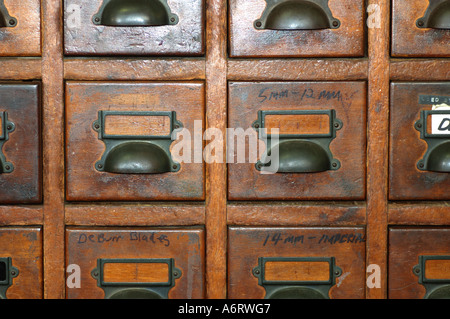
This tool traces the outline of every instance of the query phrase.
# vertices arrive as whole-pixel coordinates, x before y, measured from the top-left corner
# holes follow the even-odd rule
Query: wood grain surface
[[[341,26],[336,29],[290,31],[258,30],[254,28],[253,22],[260,18],[267,3],[263,0],[249,0],[245,1],[231,0],[229,4],[229,51],[231,57],[350,57],[361,57],[365,54],[364,42],[365,44],[364,21],[364,1],[341,1],[333,0],[329,1],[329,7],[334,17],[341,21]]]
[[[5,0],[4,3],[8,11],[9,15],[17,19],[17,25],[14,27],[10,27],[0,28],[0,56],[4,56],[9,57],[13,56],[28,57],[36,57],[41,55],[41,0],[22,0],[18,1],[14,0]]]
[[[420,138],[420,132],[415,129],[414,124],[420,117],[420,110],[431,110],[432,105],[425,105],[419,104],[419,95],[441,95],[448,96],[450,92],[450,84],[445,82],[425,83],[415,83],[393,82],[391,86],[390,149],[389,198],[392,200],[450,200],[450,194],[448,190],[450,186],[450,174],[427,171],[422,171],[417,168],[417,162],[422,159],[427,149],[427,143]]]
[[[258,140],[257,131],[251,129],[252,123],[258,119],[258,111],[263,110],[279,111],[284,110],[336,110],[336,117],[343,122],[343,127],[336,132],[336,138],[331,142],[330,149],[334,157],[341,162],[341,168],[337,170],[318,173],[311,173],[261,174],[255,167],[255,162],[251,163],[251,158],[247,153],[245,163],[239,163],[236,153],[232,155],[228,168],[228,181],[229,185],[228,194],[230,200],[292,200],[296,199],[307,200],[330,200],[334,199],[349,200],[365,199],[366,102],[366,86],[364,82],[290,82],[286,83],[274,82],[230,82],[229,87],[229,128],[249,130],[254,140]]]
[[[449,30],[442,29],[420,28],[416,26],[416,21],[424,16],[430,1],[420,0],[412,0],[408,1],[398,0],[392,0],[392,47],[391,52],[393,57],[425,57],[429,58],[444,57],[450,57],[450,34]]]
[[[175,267],[181,270],[181,277],[175,280],[175,286],[169,291],[169,299],[200,299],[205,297],[205,271],[205,247],[204,230],[198,227],[181,229],[177,228],[122,228],[118,229],[104,228],[69,228],[66,233],[66,265],[75,264],[80,265],[81,273],[81,284],[84,289],[73,289],[67,288],[67,299],[104,299],[104,291],[97,284],[97,280],[91,276],[91,271],[96,268],[98,259],[150,259],[173,258]]]
[[[344,227],[330,228],[322,227],[318,228],[314,227],[303,228],[299,227],[229,227],[228,257],[228,298],[237,299],[260,299],[265,297],[265,289],[258,284],[258,278],[252,274],[252,269],[258,265],[258,257],[335,257],[337,266],[342,269],[342,276],[337,278],[336,285],[330,289],[330,299],[363,299],[365,295],[365,236],[364,229],[360,227]],[[323,279],[323,275],[317,274],[313,277]],[[276,276],[285,276],[280,273]]]
[[[390,299],[421,299],[425,296],[426,288],[418,282],[419,277],[413,273],[413,267],[419,263],[419,256],[450,255],[450,229],[446,228],[428,227],[419,228],[407,227],[398,227],[389,229],[389,287],[388,294]],[[438,274],[433,274],[443,279],[450,279],[446,270],[440,269]]]
[[[64,51],[66,55],[74,56],[93,55],[107,56],[116,55],[163,55],[168,56],[175,55],[196,56],[204,54],[204,4],[202,0],[181,0],[169,1],[170,10],[179,17],[179,22],[175,25],[144,27],[116,27],[95,25],[91,18],[98,12],[103,0],[64,0],[65,13],[64,26]]]
[[[195,121],[199,121],[198,130],[202,131],[204,112],[204,86],[201,82],[183,83],[110,83],[68,82],[66,100],[67,178],[67,201],[112,201],[125,200],[129,201],[146,200],[202,200],[204,196],[204,168],[203,163],[195,163],[194,150],[186,163],[181,163],[181,169],[177,172],[152,175],[144,174],[115,174],[97,171],[93,165],[101,158],[105,149],[104,141],[99,140],[98,135],[92,128],[92,123],[98,119],[98,111],[103,110],[126,111],[175,111],[184,128],[188,131],[191,138],[190,142],[194,147]],[[178,134],[178,140],[172,143],[179,143],[181,139]]]
[[[41,227],[2,227],[0,230],[0,257],[12,257],[12,266],[18,269],[19,273],[17,277],[13,278],[13,285],[8,288],[5,296],[9,299],[43,299],[43,274],[42,233]]]
[[[38,82],[32,83],[18,82],[14,83],[8,82],[2,82],[0,85],[0,111],[7,112],[8,120],[14,123],[15,127],[14,131],[9,133],[9,140],[4,143],[2,151],[7,161],[12,163],[14,170],[10,173],[4,173],[0,174],[0,186],[2,190],[0,193],[0,203],[30,204],[31,203],[36,204],[42,202],[42,174],[41,131],[41,86]]]

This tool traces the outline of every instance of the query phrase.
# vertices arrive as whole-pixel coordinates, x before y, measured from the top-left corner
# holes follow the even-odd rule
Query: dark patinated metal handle
[[[171,288],[175,286],[175,280],[180,278],[182,274],[181,270],[175,267],[175,262],[173,258],[163,258],[159,259],[97,259],[97,268],[93,269],[91,273],[92,277],[97,280],[97,285],[105,291],[105,299],[168,299],[168,294]],[[167,264],[168,271],[167,282],[108,282],[104,277],[104,266],[109,263],[118,264],[122,263],[125,264]]]
[[[342,269],[335,264],[335,257],[258,257],[258,265],[252,271],[253,275],[258,278],[259,285],[265,288],[266,292],[265,299],[329,299],[329,291],[336,283],[336,279],[342,275]],[[301,281],[293,280],[287,281],[267,280],[265,268],[267,262],[279,262],[283,263],[290,262],[300,263],[305,262],[313,262],[328,263],[329,266],[328,273],[329,271],[328,280],[318,281]]]
[[[261,160],[256,163],[256,169],[262,171],[267,167],[271,167],[274,156],[278,156],[278,166],[277,173],[313,173],[331,170],[338,170],[341,166],[339,160],[334,159],[329,147],[331,142],[336,136],[336,131],[341,129],[343,125],[341,121],[335,117],[335,110],[285,110],[281,111],[258,111],[258,120],[253,123],[253,128],[257,130],[259,134],[259,138],[266,142],[267,151],[262,155]],[[329,133],[325,134],[281,134],[275,137],[265,132],[265,117],[269,115],[325,115],[329,117]]]
[[[4,3],[4,0],[0,0],[0,27],[4,28],[7,27],[15,27],[17,24],[17,19],[11,16],[10,15]]]
[[[98,132],[99,139],[105,143],[105,151],[101,158],[95,165],[96,171],[120,174],[158,174],[170,172],[176,172],[180,170],[180,164],[173,161],[170,152],[170,147],[174,137],[173,132],[182,128],[182,123],[176,119],[176,112],[160,112],[132,111],[128,112],[118,111],[99,111],[97,120],[93,123],[93,129]],[[105,118],[108,116],[162,116],[170,118],[170,134],[161,136],[137,135],[111,135],[106,133],[105,128]]]
[[[309,30],[332,29],[339,28],[341,23],[338,19],[334,18],[328,5],[328,0],[266,0],[267,4],[266,8],[260,18],[254,22],[254,27],[257,29],[284,30]]]
[[[98,12],[93,16],[92,20],[94,24],[99,25],[117,27],[141,27],[170,25],[174,25],[178,23],[178,16],[172,13],[167,3],[167,0],[104,0]]]
[[[6,292],[9,287],[13,284],[13,278],[17,277],[19,274],[19,270],[16,268],[12,266],[12,258],[10,257],[0,257],[0,299],[7,299],[6,296]]]
[[[424,16],[420,18],[416,21],[416,26],[420,28],[427,28],[449,30],[450,28],[450,0],[429,0],[430,2]]]
[[[420,133],[421,139],[425,140],[428,146],[427,150],[423,158],[417,162],[417,169],[424,171],[428,171],[444,173],[450,173],[450,136],[448,133],[450,133],[450,111],[438,110],[431,111],[427,110],[422,110],[420,119],[415,123],[415,127]],[[447,115],[442,124],[442,133],[448,132],[447,134],[433,134],[428,132],[428,117],[434,115]]]
[[[7,161],[2,149],[5,142],[9,141],[9,134],[15,130],[15,124],[8,120],[8,112],[0,112],[0,174],[4,174],[13,172],[14,166],[12,163]]]

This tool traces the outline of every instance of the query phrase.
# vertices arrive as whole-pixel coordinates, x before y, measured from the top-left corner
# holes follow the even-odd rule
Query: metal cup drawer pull
[[[261,171],[270,166],[272,152],[277,152],[279,157],[279,163],[277,173],[313,173],[339,169],[341,165],[339,161],[333,157],[329,147],[331,142],[336,136],[336,131],[341,129],[343,125],[341,121],[336,118],[335,110],[289,110],[285,111],[258,111],[258,120],[252,124],[253,128],[258,131],[259,138],[266,142],[266,151],[261,158],[256,164],[256,169]],[[267,125],[267,116],[285,116],[287,115],[294,116],[327,116],[326,125],[327,131],[319,133],[283,134],[278,134],[278,142],[272,140],[272,134],[268,134]]]
[[[284,30],[310,30],[331,29],[335,29],[339,28],[341,23],[338,19],[334,18],[328,5],[328,0],[266,0],[267,5],[262,15],[258,20],[254,21],[254,27],[257,29]]]
[[[158,174],[170,172],[176,172],[180,170],[180,164],[173,161],[170,152],[170,146],[175,137],[174,131],[181,129],[183,126],[181,122],[176,120],[176,112],[151,112],[139,111],[133,112],[111,111],[98,111],[98,119],[93,124],[93,129],[98,132],[98,138],[105,143],[106,149],[102,157],[95,165],[96,171],[123,174]],[[137,119],[152,118],[164,119],[168,121],[170,126],[169,131],[164,132],[159,135],[140,135],[134,134],[130,135],[115,133],[111,134],[107,131],[108,127],[107,120],[108,117],[132,117]]]
[[[4,0],[0,0],[0,26],[1,28],[6,27],[15,27],[17,24],[17,19],[9,15],[9,13],[4,3]]]
[[[13,284],[13,278],[18,277],[19,273],[18,269],[12,266],[12,258],[8,257],[0,257],[0,299],[7,299],[6,296],[6,292],[9,287]]]
[[[420,28],[424,28],[443,29],[450,30],[450,0],[429,0],[429,5],[425,13],[425,15],[416,21],[416,26]]]
[[[5,142],[9,140],[9,133],[13,132],[15,129],[15,125],[12,121],[8,121],[8,116],[7,112],[0,112],[0,174],[11,173],[14,169],[13,163],[7,162],[5,155],[3,153],[2,149]]]
[[[450,110],[436,110],[432,111],[428,110],[421,111],[420,119],[415,123],[415,127],[420,133],[421,139],[425,140],[428,146],[427,150],[423,158],[417,162],[417,167],[419,170],[446,173],[450,172]],[[437,133],[429,132],[428,116],[444,115],[443,121],[439,127],[443,134]],[[447,124],[448,128],[446,130],[443,125]],[[447,135],[443,133],[447,131]]]
[[[94,24],[99,25],[117,27],[145,27],[152,26],[175,25],[178,23],[178,16],[172,13],[170,8],[166,0],[104,0],[98,12],[93,16],[92,20]]]
[[[171,288],[175,286],[175,280],[180,278],[182,274],[180,269],[175,268],[174,259],[170,258],[165,258],[161,259],[97,259],[97,267],[91,273],[92,277],[97,280],[97,285],[105,291],[105,299],[168,299],[168,294]]]
[[[415,275],[419,277],[419,284],[423,285],[426,289],[426,293],[423,299],[450,299],[450,256],[419,256],[419,264],[415,265],[412,270]]]
[[[265,299],[329,299],[329,294],[330,288],[336,284],[336,278],[342,276],[342,269],[336,266],[334,257],[260,257],[258,260],[258,266],[253,269],[253,275],[258,278],[259,285],[264,287],[266,291]]]

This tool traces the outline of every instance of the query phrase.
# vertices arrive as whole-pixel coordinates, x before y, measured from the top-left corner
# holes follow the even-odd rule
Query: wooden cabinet
[[[24,0],[19,2],[12,0],[2,0],[0,6],[0,56],[9,57],[36,57],[41,55],[41,5],[40,0]]]
[[[229,86],[229,114],[228,127],[247,130],[249,137],[249,152],[244,162],[240,157],[239,144],[243,138],[237,134],[228,144],[228,150],[234,149],[235,153],[228,168],[229,200],[255,200],[272,199],[290,200],[347,199],[362,200],[365,196],[366,105],[366,86],[364,82],[264,82],[260,83],[238,82],[231,82]],[[273,128],[278,130],[277,142],[271,137]],[[258,152],[252,150],[250,146],[259,146]]]
[[[204,231],[200,228],[177,229],[171,228],[104,229],[70,228],[66,234],[66,259],[67,265],[76,265],[80,268],[82,289],[74,288],[67,288],[67,297],[71,299],[97,299],[106,298],[118,299],[129,296],[136,298],[165,299],[169,298],[180,299],[200,299],[204,297],[204,274],[205,263],[204,254],[205,250]]]
[[[365,40],[364,23],[365,10],[363,1],[303,1],[255,0],[249,1],[229,0],[229,33],[230,57],[362,57],[365,52],[364,44]]]
[[[450,12],[448,1],[442,0],[434,0],[430,1],[422,0],[403,1],[399,0],[394,0],[392,3],[393,8],[392,15],[392,55],[396,57],[450,57],[450,49],[448,44],[450,40],[450,32],[449,34],[450,23],[448,19]]]
[[[266,227],[261,228],[247,227],[230,227],[229,231],[228,254],[228,284],[229,298],[236,299],[329,299],[364,299],[365,281],[365,234],[363,228],[340,227],[336,228]]]
[[[64,49],[65,54],[74,56],[93,55],[166,55],[196,56],[204,54],[204,0],[184,1],[180,0],[174,1],[161,0],[157,1],[141,1],[87,0],[64,0]]]
[[[194,162],[194,155],[178,159],[184,147],[188,153],[190,145],[202,142],[204,120],[204,84],[199,82],[189,83],[112,83],[67,82],[66,93],[67,188],[66,199],[72,201],[126,200],[130,201],[145,200],[202,200],[204,196],[204,166],[202,160]],[[184,136],[184,145],[178,138],[179,134]],[[183,135],[183,130],[189,133]],[[175,146],[179,151],[173,151]]]
[[[0,248],[0,299],[41,299],[43,296],[43,282],[42,229],[39,227],[1,227],[0,230],[1,243]]]
[[[301,297],[344,299],[424,298],[447,279],[450,216],[448,172],[435,170],[448,164],[447,114],[450,72],[448,27],[431,12],[447,13],[449,0],[207,0],[0,0],[0,13],[9,20],[0,23],[0,231],[0,294],[5,290],[7,298],[81,299],[124,298],[136,296],[176,299],[207,299]],[[284,156],[275,171],[269,171],[277,153]],[[435,150],[447,160],[432,164]],[[279,135],[267,133],[267,129],[278,129]],[[438,118],[439,133],[432,132]],[[249,156],[256,145],[257,157]],[[429,25],[430,18],[441,24]]]
[[[402,83],[392,82],[391,87],[391,102],[390,171],[390,199],[395,200],[450,200],[450,194],[448,190],[450,186],[450,134],[446,128],[450,112],[450,107],[446,106],[450,97],[450,83],[446,82],[436,83]]]
[[[449,299],[449,294],[450,275],[449,270],[450,256],[449,243],[450,237],[448,228],[414,228],[396,227],[389,230],[389,297],[393,299]]]
[[[40,203],[42,199],[42,186],[41,123],[41,86],[38,82],[30,84],[25,82],[19,83],[5,82],[0,84],[0,122],[0,143],[1,147],[0,160],[0,184],[2,188],[0,195],[0,203],[13,204],[21,204]]]

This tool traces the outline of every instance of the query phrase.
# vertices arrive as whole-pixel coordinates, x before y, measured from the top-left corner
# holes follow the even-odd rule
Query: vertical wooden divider
[[[227,295],[226,290],[226,267],[227,229],[226,215],[227,201],[227,185],[226,156],[225,152],[226,142],[227,110],[227,11],[227,1],[219,0],[208,0],[206,4],[206,110],[206,127],[221,130],[224,142],[223,147],[223,163],[209,163],[207,158],[206,171],[207,176],[206,189],[206,289],[208,299],[225,299]]]
[[[63,74],[62,25],[62,0],[42,0],[42,12],[44,19],[42,19],[42,29],[43,43],[42,48],[43,115],[43,169],[44,197],[43,201],[44,217],[43,233],[44,267],[44,299],[59,299],[64,298],[65,288],[64,253],[64,130],[64,97]]]
[[[370,288],[366,286],[366,299],[384,299],[387,295],[387,240],[388,226],[387,222],[388,208],[388,175],[389,109],[389,66],[390,0],[371,0],[368,5],[375,5],[379,11],[379,24],[368,28],[368,50],[369,62],[368,85],[368,141],[367,164],[367,236],[366,267],[372,264],[379,265],[381,272],[381,288]]]

